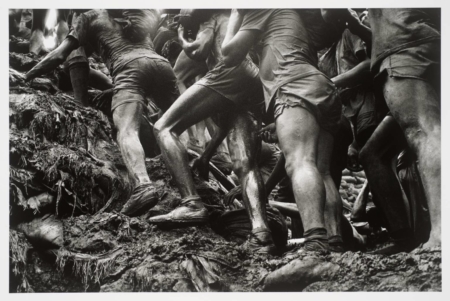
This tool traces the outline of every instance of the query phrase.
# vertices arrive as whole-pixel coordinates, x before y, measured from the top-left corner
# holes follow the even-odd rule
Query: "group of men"
[[[151,217],[149,223],[176,227],[208,223],[208,212],[195,188],[185,145],[180,140],[180,134],[211,116],[219,127],[195,167],[203,174],[208,171],[207,163],[215,149],[226,137],[233,170],[240,182],[243,200],[253,228],[245,247],[252,251],[273,254],[277,251],[266,216],[267,190],[271,190],[276,173],[287,175],[303,226],[305,242],[301,250],[344,252],[342,202],[339,194],[340,172],[339,160],[346,162],[348,145],[341,136],[347,127],[354,138],[349,152],[354,164],[363,166],[375,199],[386,219],[391,241],[378,252],[388,254],[414,249],[411,225],[399,182],[391,167],[391,162],[406,147],[415,155],[429,208],[432,227],[426,246],[440,246],[440,25],[438,9],[403,9],[371,9],[358,12],[348,9],[297,10],[286,9],[182,10],[178,18],[178,35],[167,35],[167,30],[161,30],[161,10],[120,10],[96,9],[78,14],[73,20],[70,31],[60,45],[24,76],[27,81],[50,71],[66,61],[80,62],[94,52],[101,57],[109,70],[113,81],[112,118],[117,131],[117,142],[130,175],[136,180],[136,185],[122,212],[126,214],[139,207],[143,200],[152,207],[158,203],[158,194],[146,171],[144,151],[139,136],[141,115],[151,100],[162,112],[154,127],[154,134],[166,165],[177,185],[182,199],[179,206],[168,214]],[[261,138],[267,142],[277,141],[282,154],[269,180],[272,184],[264,183],[258,163],[261,147]],[[180,76],[182,72],[203,76],[179,95]],[[168,52],[172,49],[177,53],[172,63],[155,52],[155,48]],[[71,77],[85,79],[74,71]],[[171,37],[164,40],[159,34]],[[168,41],[161,47],[160,40]],[[263,119],[267,127],[261,128]]]

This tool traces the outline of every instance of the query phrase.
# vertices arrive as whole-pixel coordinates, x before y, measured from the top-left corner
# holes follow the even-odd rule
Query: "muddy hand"
[[[242,199],[242,187],[240,186],[236,186],[227,193],[224,197],[224,203],[226,206],[230,206],[232,203],[234,199]]]
[[[276,133],[276,129],[275,122],[264,127],[260,130],[258,132],[258,136],[261,137],[264,142],[269,143],[276,143],[278,142],[278,138]]]
[[[348,149],[347,160],[347,168],[348,170],[356,172],[362,170],[362,166],[359,163],[359,151],[351,145],[350,145]]]
[[[200,158],[194,160],[193,164],[193,168],[197,170],[201,178],[207,181],[209,180],[209,162],[200,157]]]

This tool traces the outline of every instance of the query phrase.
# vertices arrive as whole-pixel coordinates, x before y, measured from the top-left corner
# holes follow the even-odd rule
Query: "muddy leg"
[[[162,156],[170,173],[175,181],[183,200],[180,206],[167,215],[153,217],[149,219],[150,223],[173,225],[186,225],[192,223],[207,221],[207,213],[195,188],[194,182],[188,160],[187,152],[179,137],[187,128],[210,116],[227,109],[230,104],[228,100],[212,90],[199,85],[193,85],[180,96],[155,125],[154,130],[155,135],[161,150]]]
[[[283,113],[276,119],[276,129],[280,147],[284,154],[286,161],[286,171],[291,181],[295,198],[305,230],[305,238],[312,230],[316,238],[305,244],[305,249],[309,249],[328,250],[328,245],[327,232],[325,228],[324,214],[324,210],[326,198],[326,191],[325,184],[317,167],[316,158],[317,158],[320,133],[320,127],[313,115],[306,110],[300,107],[289,107],[284,109]]]
[[[184,197],[197,195],[188,162],[186,149],[179,140],[179,135],[189,127],[208,117],[213,114],[225,109],[229,105],[228,100],[224,99],[221,95],[209,89],[200,86],[194,85],[184,92],[155,125],[155,133],[164,159],[169,170],[178,186],[181,196]]]
[[[139,139],[140,122],[142,114],[142,104],[138,103],[126,103],[114,109],[113,116],[113,121],[118,131],[117,134],[117,140],[126,166],[129,172],[139,184],[146,183],[151,183],[145,167],[145,157],[143,149]]]
[[[230,151],[230,155],[232,160],[234,173],[238,176],[241,184],[243,198],[250,220],[252,227],[252,234],[258,238],[254,243],[251,238],[248,244],[253,251],[264,252],[273,252],[275,248],[270,232],[267,221],[266,208],[267,199],[263,180],[258,165],[257,157],[261,147],[261,140],[257,137],[258,121],[245,112],[233,112],[232,123],[233,125],[227,139]]]
[[[396,240],[409,240],[412,234],[412,230],[409,221],[409,214],[405,202],[405,197],[402,191],[398,178],[392,167],[392,161],[396,159],[401,151],[406,145],[406,141],[402,131],[393,117],[387,116],[379,125],[360,153],[360,159],[365,171],[376,204],[382,211],[386,217],[388,225],[388,229],[391,237]]]
[[[383,91],[387,104],[396,120],[404,132],[409,145],[417,156],[420,175],[423,182],[429,206],[432,228],[429,240],[425,246],[431,247],[432,246],[440,245],[441,241],[441,153],[440,155],[441,143],[440,98],[436,90],[427,81],[404,78],[386,77],[383,88]]]
[[[334,143],[334,139],[331,133],[321,129],[320,132],[317,161],[318,168],[324,182],[326,193],[326,199],[324,213],[325,223],[329,238],[330,250],[339,252],[344,251],[341,231],[342,201],[339,194],[338,189],[331,175],[330,169]]]

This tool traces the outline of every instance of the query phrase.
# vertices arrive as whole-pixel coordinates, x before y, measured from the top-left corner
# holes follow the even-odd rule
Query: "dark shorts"
[[[436,90],[439,95],[440,91],[440,41],[434,41],[401,50],[385,58],[380,64],[378,73],[375,77],[376,82],[377,81],[386,74],[391,77],[408,78],[422,80],[429,82]]]
[[[341,95],[344,105],[343,113],[351,121],[356,131],[357,141],[358,139],[358,135],[369,129],[374,130],[381,121],[385,114],[379,110],[372,85],[354,87],[350,92],[343,92]]]
[[[261,82],[258,76],[258,69],[255,64],[248,59],[246,59],[239,65],[234,67],[228,68],[223,63],[219,63],[215,68],[211,70],[201,79],[194,84],[206,87],[213,90],[227,99],[234,103],[237,107],[245,109],[251,108],[252,106],[261,104],[264,100],[263,90]]]
[[[179,94],[176,77],[169,62],[165,60],[157,58],[142,57],[133,60],[114,73],[113,79],[114,87],[114,92],[111,109],[112,111],[119,106],[128,103],[141,103],[146,107],[150,99],[162,110],[167,110],[174,101],[178,98]]]
[[[314,115],[321,128],[330,133],[335,135],[339,127],[342,110],[341,100],[333,83],[325,75],[318,71],[309,75],[285,84],[278,89],[275,95],[273,104],[274,120],[283,113],[286,108],[295,107],[302,107]]]

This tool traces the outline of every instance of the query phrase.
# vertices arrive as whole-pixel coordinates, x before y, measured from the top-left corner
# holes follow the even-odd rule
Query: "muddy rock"
[[[32,244],[38,248],[57,248],[62,246],[64,241],[63,234],[63,226],[62,222],[55,217],[55,215],[48,214],[41,217],[38,217],[27,223],[23,223],[18,225],[17,227],[19,231],[23,232],[25,236]]]

